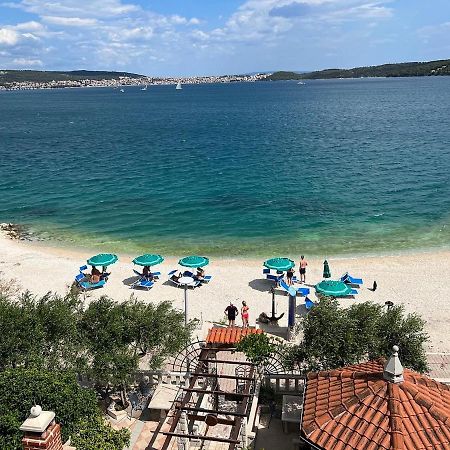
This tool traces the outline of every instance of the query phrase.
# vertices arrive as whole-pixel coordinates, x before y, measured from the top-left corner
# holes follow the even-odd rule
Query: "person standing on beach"
[[[241,314],[243,323],[243,328],[248,328],[249,324],[248,322],[249,316],[249,308],[244,300],[242,302]]]
[[[300,283],[306,283],[306,268],[308,264],[306,260],[304,259],[304,255],[301,255],[299,266],[300,279]]]
[[[288,286],[292,286],[293,284],[294,269],[292,268],[291,268],[287,270],[286,275],[287,282]]]
[[[239,313],[237,308],[233,304],[231,301],[230,304],[225,310],[224,313],[227,315],[229,323],[228,326],[230,327],[234,327],[235,325],[235,321],[236,317],[238,314]]]

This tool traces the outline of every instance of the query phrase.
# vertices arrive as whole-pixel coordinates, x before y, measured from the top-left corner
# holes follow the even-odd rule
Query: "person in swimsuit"
[[[101,277],[102,273],[94,266],[92,266],[92,268],[90,278],[90,283],[95,284],[99,282],[100,282]]]
[[[194,274],[194,279],[201,282],[205,280],[204,279],[205,273],[203,269],[199,267],[198,269],[197,267],[197,272],[195,276]]]
[[[290,286],[294,285],[293,284],[294,269],[292,268],[290,268],[286,273],[287,284]]]
[[[142,276],[148,280],[152,277],[151,271],[149,266],[145,266],[143,267]]]
[[[300,282],[302,283],[306,283],[306,268],[308,264],[306,260],[304,259],[304,255],[301,255],[300,264],[299,262],[300,272]]]
[[[236,316],[238,313],[238,309],[230,301],[230,305],[225,309],[224,313],[227,315],[229,323],[228,327],[233,327],[235,326],[235,322]]]
[[[243,323],[243,328],[248,328],[249,324],[248,322],[249,316],[249,308],[244,300],[242,302],[241,314]]]

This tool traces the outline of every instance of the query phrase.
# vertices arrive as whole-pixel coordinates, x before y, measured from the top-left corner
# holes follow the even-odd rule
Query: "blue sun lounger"
[[[154,283],[153,281],[148,280],[145,278],[141,278],[136,282],[131,285],[130,286],[130,287],[135,288],[143,288],[148,290],[153,287]]]
[[[315,305],[315,303],[307,297],[305,299],[305,306],[307,310],[308,310],[312,309]]]
[[[152,272],[149,274],[149,278],[153,278],[154,280],[158,280],[160,275],[161,275],[161,272]],[[143,277],[141,273],[138,271],[134,269],[133,270],[134,274],[142,278]]]
[[[100,280],[100,281],[96,283],[92,283],[86,280],[85,274],[81,273],[75,277],[75,281],[78,286],[84,291],[95,289],[103,287],[106,283],[106,281],[104,280]],[[85,280],[87,281],[82,281]]]
[[[308,288],[304,288],[291,286],[292,288],[296,290],[297,294],[301,295],[302,296],[306,296],[310,293],[310,289]],[[279,282],[280,287],[283,291],[287,292],[289,291],[289,287],[285,281],[284,280],[280,280],[280,284]]]
[[[352,285],[358,286],[363,284],[363,280],[360,278],[356,278],[352,277],[347,271],[340,279],[340,280],[347,284]]]

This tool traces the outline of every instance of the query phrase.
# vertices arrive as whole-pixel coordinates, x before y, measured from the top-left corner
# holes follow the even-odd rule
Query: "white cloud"
[[[17,58],[13,59],[13,63],[17,66],[24,67],[41,67],[43,66],[43,62],[39,59],[38,59]]]
[[[20,34],[16,31],[14,29],[8,28],[0,28],[0,45],[13,46],[17,44],[20,38]]]
[[[139,5],[129,4],[125,4],[118,0],[66,0],[60,1],[38,0],[22,0],[18,3],[5,3],[6,6],[22,9],[27,12],[37,14],[41,16],[81,17],[103,18],[127,15],[140,10]]]
[[[46,23],[66,27],[92,27],[98,25],[98,20],[93,18],[64,17],[56,16],[41,16],[42,20]]]

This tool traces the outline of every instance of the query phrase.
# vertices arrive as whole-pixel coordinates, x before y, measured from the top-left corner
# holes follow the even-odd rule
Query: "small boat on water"
[[[124,93],[125,92],[123,88],[121,88],[120,91],[122,93]]]
[[[146,91],[147,89],[147,85],[146,83],[145,87],[141,88],[141,91]]]
[[[181,90],[182,88],[181,82],[178,82],[176,86],[176,90]]]
[[[302,82],[304,81],[300,81],[296,84],[300,85],[304,85],[307,83]]]

